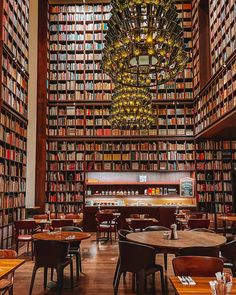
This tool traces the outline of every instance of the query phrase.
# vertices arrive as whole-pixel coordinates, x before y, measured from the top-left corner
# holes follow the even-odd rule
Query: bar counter
[[[119,228],[128,229],[127,224],[125,220],[127,218],[132,214],[148,214],[152,218],[156,218],[159,222],[158,224],[163,226],[170,227],[171,224],[175,222],[175,214],[177,206],[175,205],[162,205],[158,206],[101,206],[100,209],[117,209],[120,214],[118,222]],[[84,208],[83,225],[84,231],[96,231],[96,221],[95,216],[98,211],[98,206],[87,206]],[[196,211],[196,206],[192,205],[180,205],[178,209],[188,209],[192,211]]]

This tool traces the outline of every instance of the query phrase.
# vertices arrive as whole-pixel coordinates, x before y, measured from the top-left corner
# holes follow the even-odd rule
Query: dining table
[[[148,232],[139,232],[131,233],[127,235],[127,239],[130,241],[147,245],[151,246],[159,250],[163,253],[167,253],[178,254],[179,249],[187,247],[192,247],[203,246],[207,247],[214,246],[220,246],[226,243],[226,238],[223,236],[218,234],[205,232],[195,231],[177,231],[178,239],[167,239],[167,234],[166,236],[167,231],[150,231]]]
[[[76,232],[72,231],[68,232],[64,231],[54,231],[50,232],[43,232],[37,233],[33,235],[33,239],[38,240],[45,240],[64,241],[70,242],[81,241],[87,239],[91,237],[91,234],[84,232]]]
[[[224,215],[220,216],[217,216],[217,220],[221,220],[223,223],[224,233],[226,236],[227,228],[227,222],[231,222],[232,223],[231,227],[233,227],[233,225],[236,221],[236,215]]]
[[[23,259],[0,259],[0,279],[2,279],[9,275],[9,274],[13,272],[18,268],[25,263],[25,260]]]
[[[217,279],[214,277],[192,277],[196,284],[194,285],[183,285],[180,280],[177,276],[171,276],[169,279],[174,288],[175,291],[177,295],[210,295],[212,294],[209,282],[213,281]],[[236,278],[233,278],[233,285],[230,294],[236,294]]]

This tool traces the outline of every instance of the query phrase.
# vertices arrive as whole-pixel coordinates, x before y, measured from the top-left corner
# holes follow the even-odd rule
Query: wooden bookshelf
[[[113,86],[108,76],[103,73],[100,67],[105,32],[107,28],[107,22],[110,16],[110,4],[75,4],[71,3],[65,5],[49,4],[48,15],[48,45],[43,48],[48,50],[47,121],[47,155],[46,180],[46,200],[52,210],[61,210],[68,211],[77,210],[84,198],[84,172],[89,171],[142,171],[151,170],[172,171],[188,169],[193,172],[195,159],[193,143],[194,127],[194,117],[192,79],[192,61],[191,8],[191,1],[178,1],[175,2],[184,31],[184,38],[186,50],[189,55],[189,63],[187,67],[174,81],[153,89],[153,113],[157,115],[157,119],[153,127],[149,131],[112,130],[108,118],[111,105],[111,95]],[[42,199],[42,194],[38,192],[36,196]],[[67,208],[64,203],[69,202]],[[72,197],[72,191],[76,192]]]
[[[210,47],[203,52],[204,43],[212,40],[205,40],[199,43],[199,37],[204,33],[203,26],[206,22],[207,8],[201,5],[203,1],[185,1],[177,0],[176,4],[184,31],[184,39],[186,50],[189,55],[189,63],[184,71],[175,80],[152,89],[153,97],[153,112],[156,116],[155,124],[147,131],[128,131],[112,130],[108,119],[111,103],[112,83],[100,68],[100,63],[105,33],[109,16],[110,7],[109,3],[97,4],[71,3],[66,5],[60,4],[49,4],[49,9],[45,2],[44,9],[48,9],[44,14],[44,23],[48,23],[48,36],[44,35],[42,41],[48,40],[47,45],[43,41],[40,47],[44,66],[47,59],[47,73],[42,80],[47,87],[40,85],[43,104],[41,110],[46,117],[47,129],[47,134],[43,134],[43,140],[47,141],[46,162],[46,171],[41,169],[37,184],[40,188],[36,194],[43,211],[44,185],[46,193],[46,201],[51,211],[77,211],[84,200],[84,192],[86,188],[85,177],[86,172],[133,172],[131,171],[168,173],[179,171],[197,172],[198,181],[196,187],[200,193],[201,182],[205,178],[200,174],[199,167],[203,164],[199,155],[206,141],[199,140],[195,143],[194,139],[216,118],[215,113],[222,117],[224,108],[221,108],[225,102],[232,107],[234,90],[222,100],[221,92],[230,91],[235,79],[234,74],[224,83],[224,74],[228,78],[230,73],[234,73],[233,60],[228,60],[227,69],[219,70],[209,81],[211,70],[206,73],[203,68],[211,63],[210,54]],[[220,183],[217,179],[217,188],[228,186],[226,178]],[[206,163],[204,158],[204,164],[214,167],[215,159],[208,159]],[[203,63],[203,57],[208,55],[207,63]],[[214,141],[216,146],[214,154],[218,152],[218,143]],[[45,115],[45,103],[47,103],[47,114]],[[225,190],[224,197],[228,198]],[[47,90],[47,102],[45,100]]]
[[[236,168],[236,141],[202,141],[196,143],[196,179],[197,185],[196,185],[198,204],[199,210],[204,212],[216,214],[219,213],[229,213],[233,211],[234,202],[233,197],[232,181],[233,181],[232,175]]]
[[[235,96],[236,90],[236,54],[234,54],[226,63],[212,78],[209,82],[202,90],[196,100],[195,133],[197,134],[201,133],[213,124],[225,117],[231,113],[235,112],[236,102]]]
[[[29,4],[28,0],[17,1],[7,0],[3,0],[0,4],[0,75],[1,84],[0,117],[0,216],[0,248],[10,248],[13,241],[13,221],[25,218],[25,212],[26,176],[26,156],[27,134],[27,114],[28,92],[28,32]]]
[[[236,48],[236,26],[235,1],[232,0],[228,1],[216,1],[210,0],[210,6],[209,4],[210,12],[210,29],[211,47],[211,51],[212,69],[214,74],[227,62],[231,55],[235,52]]]

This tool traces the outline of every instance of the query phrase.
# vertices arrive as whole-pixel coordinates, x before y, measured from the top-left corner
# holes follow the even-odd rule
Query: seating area
[[[95,240],[98,248],[103,247],[115,247],[117,255],[115,259],[116,263],[112,269],[114,294],[118,294],[124,288],[123,284],[134,293],[144,294],[147,289],[152,290],[154,295],[156,291],[166,294],[169,287],[168,278],[173,271],[176,276],[213,276],[216,271],[227,269],[235,275],[235,267],[236,239],[228,242],[222,233],[218,234],[210,228],[210,219],[203,218],[202,214],[192,214],[190,219],[190,212],[180,215],[183,221],[183,216],[187,216],[188,227],[177,232],[180,245],[175,248],[171,248],[171,228],[160,225],[148,215],[132,214],[126,219],[127,229],[119,229],[118,219],[120,215],[118,210],[107,209],[96,212],[97,231]],[[53,219],[44,214],[35,216],[31,219],[15,222],[16,248],[19,253],[19,243],[26,250],[24,258],[30,259],[29,252],[29,244],[32,250],[31,257],[34,261],[29,294],[34,294],[34,287],[38,274],[37,270],[42,268],[44,273],[42,285],[44,289],[48,288],[48,272],[52,281],[56,271],[57,294],[63,293],[64,285],[64,273],[70,277],[70,288],[74,288],[74,281],[80,282],[82,277],[86,272],[87,265],[83,261],[83,244],[91,235],[83,232],[82,228],[76,227],[76,215],[70,214],[59,219]],[[11,284],[2,286],[7,290],[11,291]],[[136,222],[141,222],[135,229],[132,225]],[[169,233],[169,241],[164,237]],[[201,267],[205,262],[209,267]],[[84,237],[78,236],[83,233]],[[121,276],[123,279],[121,284]]]

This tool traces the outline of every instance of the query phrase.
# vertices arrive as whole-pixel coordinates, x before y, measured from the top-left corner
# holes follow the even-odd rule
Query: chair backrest
[[[163,226],[159,226],[153,225],[155,226],[149,226],[144,229],[144,231],[167,231],[171,229],[168,228]]]
[[[115,219],[114,215],[111,213],[97,213],[96,216],[96,220],[98,224],[102,223],[103,222],[108,222],[108,223]]]
[[[33,218],[34,219],[47,219],[48,217],[48,215],[46,214],[42,214],[38,215],[34,215]]]
[[[56,220],[52,220],[52,227],[54,228],[58,228],[66,226],[73,226],[74,224],[72,219],[54,219]]]
[[[210,219],[189,219],[188,222],[188,228],[192,229],[197,228],[208,228],[210,224]]]
[[[75,232],[83,232],[83,231],[80,227],[72,226],[64,226],[63,228],[62,226],[62,231]],[[74,242],[70,242],[70,248],[76,248],[80,246],[81,242],[82,241],[72,241]]]
[[[175,275],[178,276],[186,276],[207,277],[214,277],[216,272],[222,272],[223,270],[224,263],[223,262],[220,258],[203,256],[180,256],[173,259],[172,262],[173,267]]]
[[[180,256],[202,256],[215,257],[219,257],[219,247],[217,247],[211,246],[213,247],[188,247],[179,249],[178,253],[179,253]]]
[[[35,262],[37,266],[42,267],[49,267],[56,268],[58,264],[63,264],[65,261],[68,254],[69,247],[69,243],[67,242],[58,241],[46,240],[35,240],[34,242],[35,258]]]
[[[26,234],[32,234],[33,232],[37,227],[37,225],[35,221],[33,220],[23,220],[19,221],[14,221],[14,224],[16,232],[16,236],[17,236],[21,233],[19,232],[24,232]]]
[[[6,250],[0,249],[0,259],[13,259],[17,258],[17,252],[14,250]]]
[[[195,229],[191,229],[191,231],[206,232],[211,233],[215,233],[215,231],[207,228],[193,228]]]
[[[235,267],[236,265],[236,240],[233,240],[229,242],[224,245],[223,245],[220,247],[221,255],[226,258],[230,260],[234,265]]]
[[[135,243],[131,243],[126,241],[119,241],[120,263],[120,268],[121,272],[127,271],[128,272],[137,272],[139,271],[155,264],[155,249],[151,247],[148,246]]]
[[[83,232],[83,231],[80,227],[72,226],[64,226],[63,228],[62,226],[62,231],[66,231],[67,233],[67,231],[76,232]]]
[[[135,219],[137,220],[131,220],[130,227],[135,231],[137,229],[141,230],[142,232],[143,230],[144,229],[152,225],[153,223],[153,221],[151,220],[139,219]]]
[[[122,229],[123,230],[119,230],[118,233],[118,239],[121,241],[127,241],[127,237],[126,239],[127,234],[132,233],[131,231]]]

